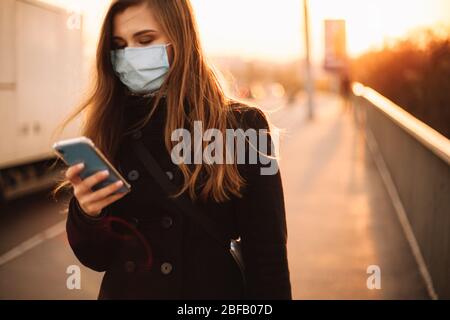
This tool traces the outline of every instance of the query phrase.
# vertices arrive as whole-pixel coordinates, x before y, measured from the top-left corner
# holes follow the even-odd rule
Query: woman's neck
[[[126,94],[129,96],[145,98],[151,98],[155,97],[159,94],[161,90],[160,89],[150,92],[144,93],[146,92],[140,93],[132,92],[131,90],[127,89],[126,90]],[[165,96],[164,92],[162,95],[163,96]]]

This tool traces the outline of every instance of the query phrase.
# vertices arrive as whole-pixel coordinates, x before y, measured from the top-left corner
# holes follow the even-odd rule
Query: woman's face
[[[159,44],[169,44],[169,39],[163,31],[154,16],[154,15],[151,9],[145,3],[137,6],[131,6],[115,16],[113,20],[113,49],[121,49],[127,47],[144,47]],[[172,46],[168,46],[168,50],[169,60],[172,61]]]

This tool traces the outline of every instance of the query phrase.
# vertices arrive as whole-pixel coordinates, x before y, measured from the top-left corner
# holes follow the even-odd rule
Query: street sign
[[[345,20],[325,20],[325,55],[324,66],[325,70],[333,72],[340,72],[347,68],[347,59],[346,36],[346,24]]]

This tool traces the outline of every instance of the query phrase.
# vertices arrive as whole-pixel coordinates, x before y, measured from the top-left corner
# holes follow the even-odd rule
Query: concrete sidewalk
[[[281,168],[287,213],[289,238],[288,247],[294,299],[429,299],[426,288],[382,181],[365,143],[363,134],[356,128],[351,113],[343,114],[340,101],[336,96],[322,94],[317,97],[317,111],[315,121],[306,121],[303,99],[297,104],[275,112],[269,117],[275,125],[286,130],[285,137],[281,141]],[[380,266],[381,272],[381,290],[368,290],[367,285],[367,268],[372,265]]]

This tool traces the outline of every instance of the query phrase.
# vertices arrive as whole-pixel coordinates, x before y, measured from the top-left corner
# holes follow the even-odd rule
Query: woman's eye
[[[140,44],[145,45],[151,44],[153,41],[153,39],[142,39],[138,42],[140,42]]]

